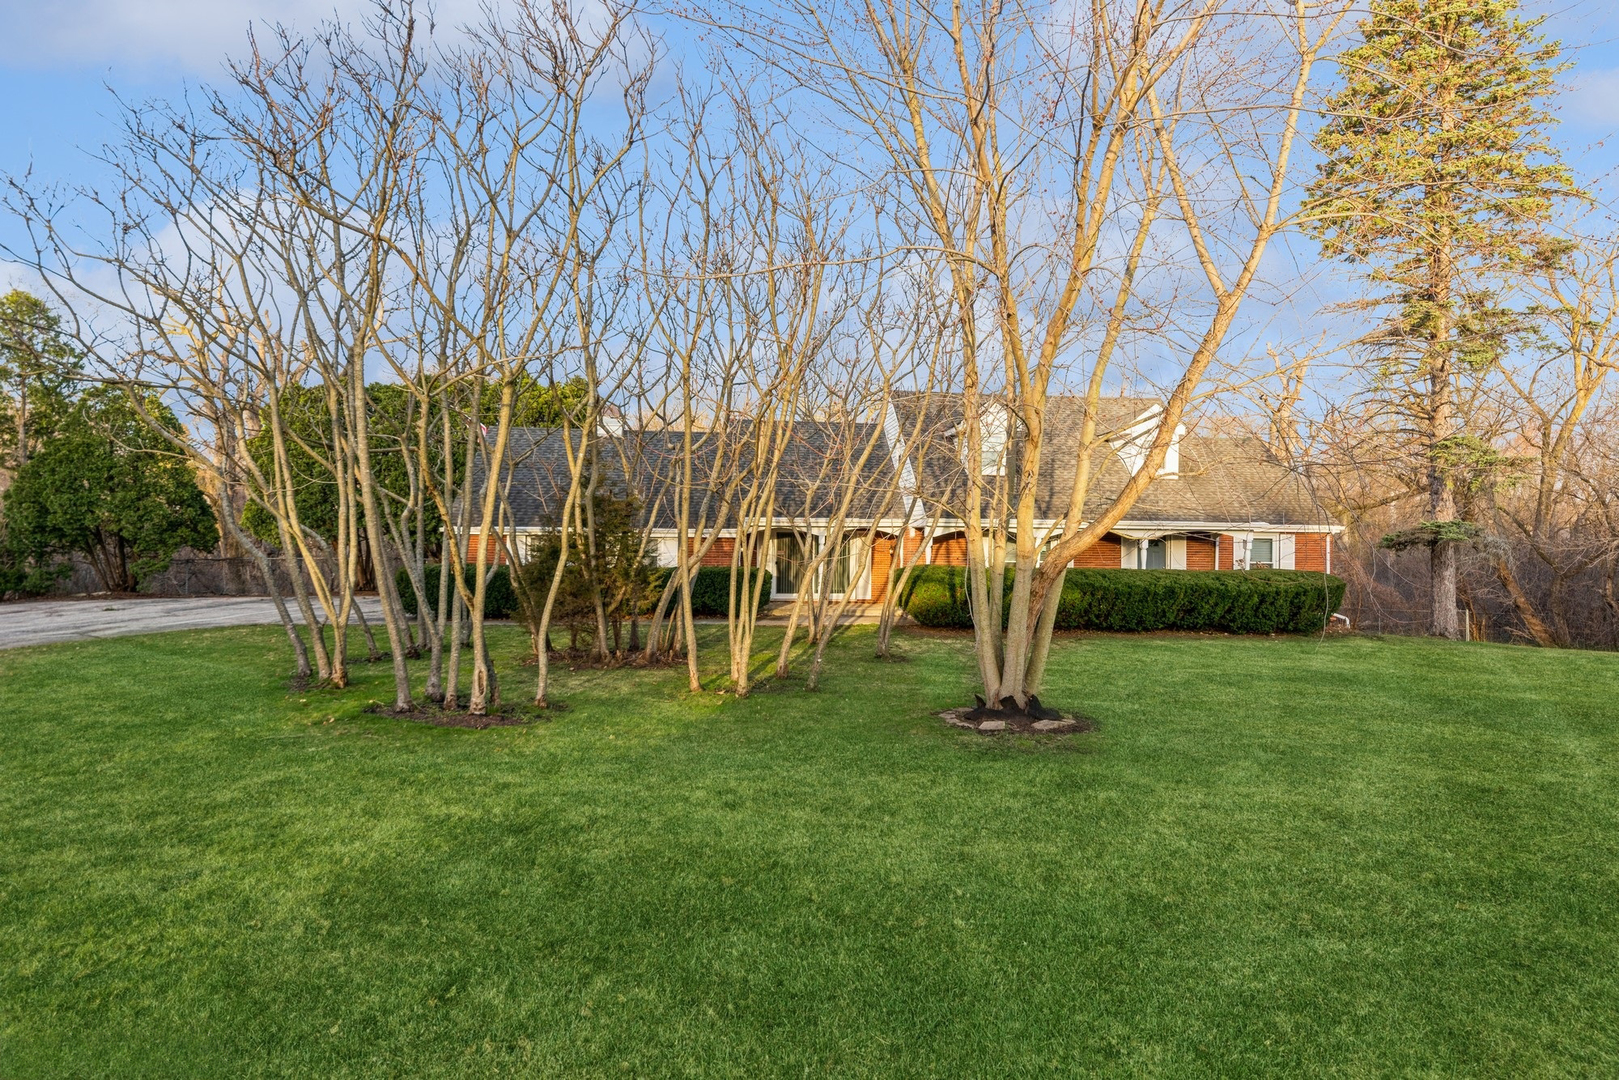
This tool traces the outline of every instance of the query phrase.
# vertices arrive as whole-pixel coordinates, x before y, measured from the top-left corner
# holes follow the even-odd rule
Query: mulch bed
[[[536,717],[531,715],[511,714],[497,712],[483,715],[458,712],[447,712],[438,709],[417,707],[410,710],[398,711],[386,706],[368,707],[364,712],[443,727],[467,728],[481,731],[490,727],[521,726],[535,722]]]
[[[935,714],[950,725],[986,735],[1019,734],[1046,736],[1059,736],[1095,730],[1097,724],[1089,717],[1073,716],[1055,720],[1041,720],[1010,712],[1003,717],[977,720],[969,718],[967,714],[976,711],[974,707],[962,707]]]

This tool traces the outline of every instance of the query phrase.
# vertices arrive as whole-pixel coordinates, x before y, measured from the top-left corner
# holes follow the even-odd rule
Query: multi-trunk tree
[[[740,0],[713,20],[730,45],[766,60],[823,116],[826,147],[893,191],[896,224],[882,239],[905,250],[939,283],[955,352],[941,369],[964,473],[956,507],[966,535],[978,674],[990,706],[1024,708],[1041,686],[1065,568],[1125,516],[1160,471],[1181,421],[1225,345],[1271,240],[1286,227],[1290,163],[1316,59],[1342,17],[1344,5],[1095,0],[1078,5],[876,2],[840,8],[806,0],[757,8]],[[1090,506],[1091,482],[1111,451],[1096,421],[1103,392],[1117,385],[1120,353],[1143,351],[1165,358],[1152,374],[1165,389],[1162,408],[1139,465],[1120,490]],[[1086,421],[1070,488],[1042,507],[1036,493],[1055,468],[1048,443],[1047,412],[1066,386],[1082,396]]]
[[[1547,134],[1552,118],[1545,108],[1562,67],[1557,46],[1538,35],[1541,20],[1520,18],[1515,0],[1376,0],[1360,27],[1361,41],[1338,57],[1344,85],[1325,102],[1330,118],[1315,138],[1323,159],[1306,208],[1325,252],[1363,268],[1370,304],[1387,312],[1375,331],[1361,339],[1392,422],[1416,433],[1411,453],[1426,496],[1426,520],[1397,542],[1420,542],[1430,548],[1431,633],[1457,638],[1457,544],[1471,537],[1477,526],[1458,519],[1458,477],[1477,470],[1480,448],[1457,409],[1459,381],[1495,364],[1518,320],[1501,300],[1505,280],[1559,256],[1544,230],[1558,199],[1577,194]]]

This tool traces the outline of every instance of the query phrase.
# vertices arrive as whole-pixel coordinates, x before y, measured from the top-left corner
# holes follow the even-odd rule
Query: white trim
[[[1122,521],[1108,531],[1117,534],[1123,532],[1166,534],[1171,533],[1192,532],[1232,534],[1248,530],[1264,532],[1284,532],[1335,535],[1344,532],[1345,526],[1337,524],[1313,525],[1244,521],[1188,519],[1168,521]],[[944,515],[940,520],[940,534],[960,531],[964,526],[963,519]],[[1034,526],[1037,532],[1046,532],[1056,529],[1061,523],[1059,519],[1035,519]],[[992,523],[985,518],[984,528],[988,529]]]

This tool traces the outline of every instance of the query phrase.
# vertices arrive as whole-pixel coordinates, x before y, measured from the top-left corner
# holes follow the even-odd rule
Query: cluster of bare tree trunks
[[[693,690],[705,680],[690,583],[721,535],[766,538],[786,520],[822,536],[803,570],[813,580],[886,516],[931,532],[946,513],[965,522],[978,675],[988,700],[1021,705],[1042,686],[1064,568],[1123,519],[1161,471],[1177,428],[1202,402],[1248,378],[1226,351],[1273,240],[1291,226],[1295,145],[1312,113],[1314,72],[1347,4],[1088,0],[1066,14],[994,1],[929,9],[875,2],[841,16],[806,0],[754,10],[737,1],[690,18],[715,46],[706,73],[667,70],[652,16],[617,4],[583,9],[518,0],[439,38],[410,6],[379,4],[361,26],[259,35],[226,82],[179,106],[129,108],[123,138],[102,155],[119,182],[107,190],[59,190],[13,180],[6,199],[32,241],[8,251],[50,281],[86,352],[107,378],[164,391],[188,424],[173,444],[219,495],[229,545],[274,579],[240,509],[254,506],[261,536],[296,566],[291,597],[307,633],[273,587],[300,674],[343,687],[359,582],[374,582],[385,617],[367,649],[393,663],[396,708],[414,708],[410,657],[426,655],[425,697],[479,714],[500,702],[484,624],[494,565],[529,560],[516,528],[513,433],[538,391],[564,438],[556,543],[586,560],[598,551],[597,498],[625,476],[642,477],[643,552],[660,517],[679,530],[675,570],[627,644],[609,633],[609,598],[597,596],[593,647],[605,663],[684,657]],[[1600,269],[1546,281],[1562,306],[1572,399],[1526,368],[1453,405],[1499,416],[1534,478],[1512,490],[1482,485],[1475,500],[1505,540],[1466,558],[1467,601],[1493,627],[1511,610],[1536,641],[1596,641],[1588,583],[1614,581],[1610,502],[1568,502],[1571,490],[1596,491],[1599,388],[1611,355]],[[850,596],[802,590],[772,665],[754,658],[761,577],[747,541],[735,543],[723,681],[742,695],[762,673],[785,679],[802,656],[813,688]],[[1098,505],[1092,482],[1114,445],[1096,417],[1126,379],[1153,386],[1163,408],[1132,479]],[[1051,484],[1046,411],[1061,392],[1085,401],[1084,430],[1071,484],[1037,526],[1037,493]],[[517,575],[536,660],[533,701],[550,703],[550,635],[569,560],[559,558],[546,581]],[[875,453],[921,462],[940,452],[967,464],[949,505],[924,502],[903,468],[877,489],[863,478]],[[940,395],[949,423],[879,434],[899,391]],[[331,427],[314,440],[285,415],[292,388],[321,394]],[[302,511],[311,482],[294,461],[316,460],[336,524],[314,529]],[[404,389],[406,422],[379,428],[371,388],[379,378]],[[1343,489],[1328,498],[1358,523],[1399,499]],[[814,423],[822,474],[783,469]],[[1349,423],[1309,445],[1324,460],[1352,456]],[[1356,559],[1369,605],[1385,586],[1368,553]],[[877,649],[887,652],[900,588],[887,588]],[[425,602],[408,618],[395,583],[401,572]],[[1278,452],[1304,454],[1306,440],[1282,424]],[[427,596],[425,566],[441,551],[438,596]],[[659,435],[655,463],[625,429]],[[392,455],[403,481],[380,481],[375,463]],[[1411,473],[1400,497],[1419,498],[1424,477]],[[494,543],[441,543],[446,531]]]

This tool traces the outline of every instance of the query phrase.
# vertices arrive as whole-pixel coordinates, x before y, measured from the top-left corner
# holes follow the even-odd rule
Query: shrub
[[[486,588],[485,617],[492,619],[508,619],[518,611],[518,601],[506,566],[502,565],[495,568]],[[402,604],[408,614],[414,616],[418,609],[417,598],[406,570],[401,567],[395,576]],[[424,567],[424,588],[428,594],[428,610],[431,615],[438,596],[441,570],[440,564],[430,563]],[[472,589],[475,579],[476,567],[468,564],[464,569],[467,586]]]
[[[1239,633],[1300,633],[1319,631],[1342,602],[1346,583],[1334,576],[1315,572],[1281,570],[1217,571],[1070,569],[1065,577],[1055,628],[1114,631],[1211,630]],[[964,567],[917,567],[899,600],[908,614],[923,626],[969,628],[972,624]]]
[[[693,612],[696,617],[725,617],[728,612],[731,571],[729,567],[704,567],[699,569],[692,586]],[[496,568],[487,588],[486,599],[486,617],[498,619],[511,618],[519,613],[519,602],[505,565]],[[652,572],[648,601],[642,605],[641,615],[650,614],[664,583],[673,570],[656,567]],[[407,613],[414,616],[418,608],[416,595],[405,570],[401,567],[396,578],[403,605]],[[430,562],[424,569],[424,586],[430,597],[429,611],[437,598],[440,576],[440,564]],[[768,571],[760,571],[763,581],[760,599],[761,610],[769,600],[772,579]],[[475,568],[466,566],[466,579],[470,589]]]
[[[693,615],[697,617],[726,617],[729,611],[732,570],[728,567],[701,567],[694,578],[691,587]],[[769,571],[759,570],[748,578],[750,588],[759,578],[763,579],[759,602],[760,609],[768,602],[771,593],[772,579]]]

